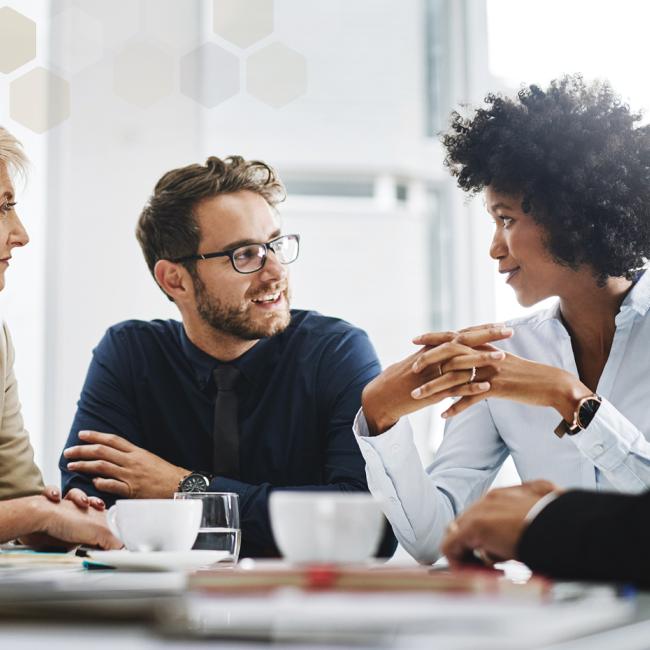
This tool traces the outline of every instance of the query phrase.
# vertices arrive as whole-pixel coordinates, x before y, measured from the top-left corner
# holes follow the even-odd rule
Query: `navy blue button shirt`
[[[362,388],[380,372],[380,365],[366,333],[345,322],[308,311],[293,310],[290,324],[284,332],[261,341],[232,363],[243,372],[238,388],[241,475],[237,480],[215,476],[208,490],[234,492],[239,495],[242,531],[242,556],[274,556],[278,554],[269,524],[268,497],[272,489],[367,491],[364,463],[352,431],[352,422],[359,407]],[[95,349],[66,446],[79,445],[78,431],[91,430],[117,434],[174,464],[195,471],[211,471],[213,422],[216,391],[212,374],[220,362],[193,345],[180,322],[172,320],[136,321],[130,320],[111,327]],[[64,493],[76,486],[113,504],[116,496],[96,491],[89,476],[68,471],[66,459],[61,455],[60,466]],[[385,537],[379,554],[392,554],[396,544],[390,530]]]

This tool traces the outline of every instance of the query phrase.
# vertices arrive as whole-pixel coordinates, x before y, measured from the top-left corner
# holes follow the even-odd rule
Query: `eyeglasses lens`
[[[288,235],[280,238],[271,244],[271,248],[276,255],[280,263],[285,264],[292,263],[297,258],[299,245],[298,246],[298,241],[293,235]]]
[[[250,244],[252,245],[243,246],[235,250],[232,258],[236,270],[242,273],[252,273],[262,268],[267,254],[265,246],[261,244]],[[299,242],[296,236],[288,235],[279,238],[266,246],[273,251],[279,262],[283,264],[289,264],[297,259],[299,250]]]
[[[233,262],[236,269],[243,273],[250,273],[259,270],[263,265],[266,254],[264,246],[257,244],[250,245],[241,247],[234,251],[233,256]]]

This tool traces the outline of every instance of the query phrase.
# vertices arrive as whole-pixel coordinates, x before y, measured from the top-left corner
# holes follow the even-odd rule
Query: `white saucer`
[[[144,571],[189,571],[207,567],[230,557],[228,551],[212,550],[193,550],[181,552],[167,552],[163,551],[149,552],[131,552],[127,550],[115,550],[111,551],[88,551],[88,558],[90,562],[120,569]]]

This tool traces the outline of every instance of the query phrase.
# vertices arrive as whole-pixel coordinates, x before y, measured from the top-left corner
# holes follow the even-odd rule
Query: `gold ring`
[[[469,384],[473,383],[476,378],[477,373],[477,369],[476,367],[472,367],[471,371],[471,375],[470,378],[467,383]]]

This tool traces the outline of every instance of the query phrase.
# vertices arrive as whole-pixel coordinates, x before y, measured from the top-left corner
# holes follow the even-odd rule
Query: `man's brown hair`
[[[222,159],[211,155],[204,165],[195,164],[169,171],[160,178],[139,218],[136,230],[136,236],[141,247],[152,276],[156,262],[161,259],[173,260],[197,253],[201,234],[193,211],[201,201],[218,195],[247,190],[260,194],[274,208],[286,198],[285,188],[273,168],[262,161],[248,161],[239,156],[232,156]],[[189,261],[183,263],[194,278],[196,261]]]

